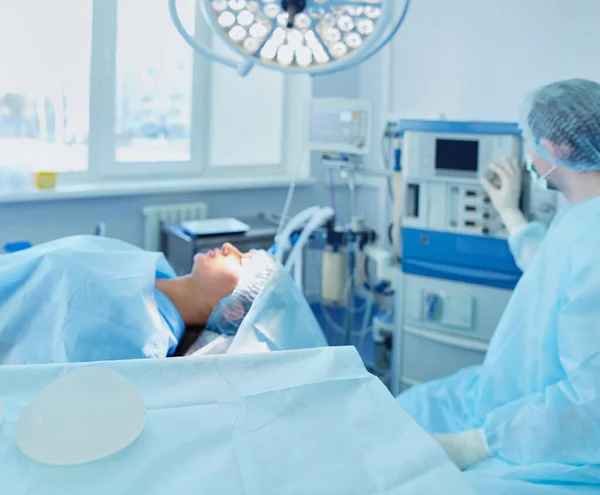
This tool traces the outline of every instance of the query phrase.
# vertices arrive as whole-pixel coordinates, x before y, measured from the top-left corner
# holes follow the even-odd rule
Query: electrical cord
[[[277,230],[277,236],[282,232],[290,218],[288,217],[296,187],[296,183],[299,178],[302,162],[308,152],[306,150],[298,154],[298,159],[293,171],[285,202],[284,207],[279,220],[279,224]],[[308,125],[308,116],[305,116],[304,121],[305,126]]]
[[[384,165],[385,170],[390,170],[389,149],[389,144],[391,139],[387,136],[387,130],[384,130],[381,136],[381,142],[380,140],[382,158]],[[393,187],[392,183],[392,179],[388,177],[386,181],[389,199],[393,206],[394,198]]]
[[[334,211],[338,211],[336,210],[335,191],[335,187],[333,179],[333,172],[331,168],[328,168],[327,173],[327,175],[329,191],[331,207]]]

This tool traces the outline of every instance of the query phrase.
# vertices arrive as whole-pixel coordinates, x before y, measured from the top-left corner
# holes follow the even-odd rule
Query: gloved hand
[[[492,182],[482,176],[480,179],[481,185],[484,187],[493,205],[501,217],[509,233],[511,233],[528,223],[523,214],[519,208],[519,202],[522,186],[522,177],[520,168],[516,160],[512,159],[507,159],[499,164],[490,164],[489,169],[500,179],[500,186],[496,187]]]
[[[449,457],[461,471],[472,465],[483,461],[491,457],[491,455],[482,430],[468,430],[457,434],[435,434],[431,436],[439,443]]]

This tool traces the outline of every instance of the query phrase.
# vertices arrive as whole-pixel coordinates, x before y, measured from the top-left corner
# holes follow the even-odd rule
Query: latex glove
[[[501,217],[509,233],[511,233],[527,224],[528,222],[519,208],[519,203],[522,186],[522,176],[520,168],[515,159],[507,159],[498,164],[490,164],[489,168],[498,178],[500,182],[500,186],[496,187],[493,183],[484,177],[479,178],[482,186],[483,186],[491,200],[492,204]]]
[[[483,461],[491,457],[488,445],[482,430],[469,430],[456,434],[435,434],[431,436],[440,444],[448,456],[461,471],[472,465]]]
[[[497,176],[500,182],[500,186],[496,187],[493,183],[484,177],[481,178],[481,183],[490,197],[493,205],[499,212],[510,209],[518,209],[522,185],[521,170],[515,159],[506,159],[497,164],[490,164],[488,169]]]

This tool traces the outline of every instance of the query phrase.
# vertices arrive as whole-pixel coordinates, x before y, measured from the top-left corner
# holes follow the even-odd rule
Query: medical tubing
[[[345,331],[343,327],[335,321],[333,317],[330,315],[326,305],[322,302],[320,306],[321,311],[328,326],[335,332],[343,335]]]
[[[275,237],[276,253],[275,251],[276,258],[280,263],[284,264],[284,258],[288,250],[292,248],[293,244],[291,238],[295,230],[299,229],[305,225],[320,208],[319,206],[312,206],[300,212],[287,223],[281,232],[277,233]]]
[[[348,239],[346,251],[348,264],[349,284],[348,294],[346,294],[347,304],[347,311],[345,321],[345,345],[350,345],[354,323],[355,305],[356,281],[355,272],[357,268],[356,257],[357,259],[356,246],[357,248],[356,234],[351,227],[347,233]]]
[[[290,185],[287,194],[286,199],[279,223],[276,235],[280,234],[283,229],[285,224],[287,221],[289,211],[295,191],[296,184],[300,171],[300,166],[305,155],[304,156],[304,152],[299,154],[298,160],[290,181]],[[308,121],[308,118],[305,118],[305,125]]]
[[[340,323],[336,322],[327,309],[327,305],[322,302],[320,306],[321,311],[328,326],[334,331],[339,334],[344,335],[346,331],[344,327]],[[362,330],[360,331],[355,331],[352,333],[352,337],[360,337]]]
[[[381,136],[381,152],[385,170],[390,170],[389,150],[391,139],[388,135],[387,129],[384,129]],[[388,196],[393,206],[394,202],[393,181],[393,177],[387,177],[386,181]],[[387,149],[385,148],[387,143]]]
[[[372,327],[371,322],[374,304],[374,297],[372,293],[369,293],[367,297],[367,305],[364,313],[362,326],[360,334],[360,338],[358,347],[358,351],[361,356],[364,350],[364,346],[366,337],[372,332]]]
[[[392,221],[388,227],[387,231],[388,239],[389,243],[393,245],[394,243],[393,235],[394,229],[394,224]]]
[[[344,288],[344,298],[346,298],[347,297],[349,292],[351,291],[352,285],[350,280],[348,280]],[[356,307],[353,308],[353,314],[357,314],[363,311],[366,307],[366,299],[365,302],[360,306],[358,308]]]
[[[372,315],[374,303],[374,298],[373,293],[369,292],[366,299],[365,309],[363,317],[363,320],[361,328],[361,332],[363,332],[370,326],[370,322]]]
[[[303,229],[284,266],[289,270],[297,263],[300,258],[303,249],[312,233],[322,225],[327,220],[334,216],[334,210],[328,207],[321,207],[313,214],[308,223]]]
[[[279,222],[277,230],[277,235],[281,233],[287,220],[288,215],[291,205],[295,190],[296,178],[296,174],[294,174],[291,179],[283,209]]]
[[[331,206],[334,211],[336,211],[335,202],[335,193],[332,174],[333,173],[331,168],[329,166],[328,171],[328,181],[330,197]]]

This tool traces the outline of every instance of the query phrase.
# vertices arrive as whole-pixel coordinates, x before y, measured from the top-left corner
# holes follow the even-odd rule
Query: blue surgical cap
[[[235,335],[243,319],[250,309],[255,299],[259,295],[276,266],[275,260],[264,251],[253,251],[250,255],[242,260],[243,266],[239,281],[232,294],[221,300],[213,310],[206,325],[206,329],[226,335]]]
[[[541,87],[526,99],[521,112],[520,124],[527,147],[550,163],[577,171],[600,170],[600,84],[589,80],[573,79],[554,83]],[[541,144],[544,139],[556,145],[558,156],[553,156],[547,148]]]

